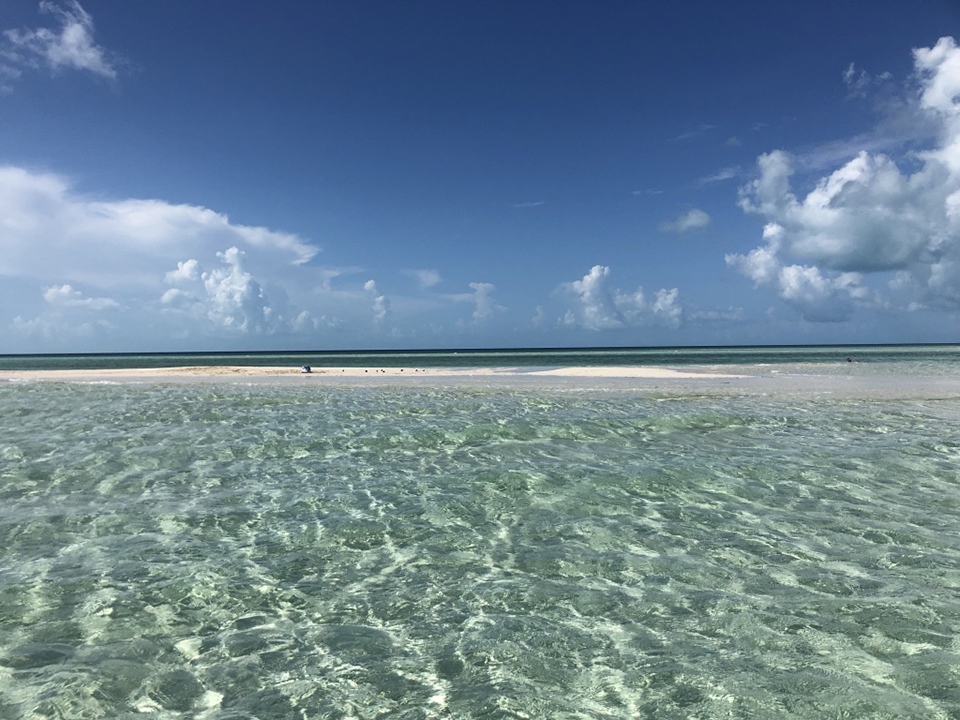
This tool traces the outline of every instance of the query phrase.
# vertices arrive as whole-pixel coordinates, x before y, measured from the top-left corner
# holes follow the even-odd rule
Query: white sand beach
[[[629,378],[663,380],[680,379],[735,378],[744,376],[724,373],[683,371],[660,367],[636,366],[578,366],[541,369],[530,369],[519,367],[416,368],[380,367],[317,367],[305,374],[299,367],[281,366],[192,366],[148,368],[42,370],[0,370],[0,381],[145,381],[184,378],[199,379],[243,379],[276,378],[285,376],[309,379],[317,377],[346,377],[353,378],[374,377],[411,378],[478,377],[512,377]]]

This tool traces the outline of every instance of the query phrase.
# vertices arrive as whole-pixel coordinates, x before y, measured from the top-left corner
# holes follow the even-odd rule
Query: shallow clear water
[[[823,398],[728,391],[495,387],[174,384],[110,385],[11,383],[0,388],[0,718],[738,718],[960,718],[960,400]]]

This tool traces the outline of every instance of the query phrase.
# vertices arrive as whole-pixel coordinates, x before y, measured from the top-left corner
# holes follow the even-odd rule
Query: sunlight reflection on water
[[[211,718],[378,717],[944,717],[960,712],[958,623],[960,619],[959,409],[956,401],[837,398],[581,389],[177,385],[117,386],[40,384],[0,386],[0,411],[8,421],[0,445],[0,717],[202,716]]]

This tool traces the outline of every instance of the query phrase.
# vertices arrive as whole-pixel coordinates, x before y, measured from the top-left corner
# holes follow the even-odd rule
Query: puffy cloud
[[[810,261],[832,270],[869,272],[904,268],[918,259],[928,249],[931,238],[941,234],[945,228],[946,210],[946,186],[942,182],[932,186],[921,171],[912,178],[903,176],[894,162],[884,154],[872,155],[864,152],[818,182],[804,199],[799,201],[791,191],[789,178],[793,171],[790,155],[776,151],[758,159],[760,178],[741,189],[741,208],[762,215],[782,228],[782,249],[790,257]]]
[[[862,285],[862,275],[851,272],[825,275],[817,266],[784,265],[780,258],[784,235],[783,227],[771,222],[764,229],[765,244],[744,255],[726,255],[727,264],[753,280],[757,287],[766,286],[775,288],[781,298],[798,310],[805,319],[815,322],[835,322],[849,319],[853,312],[855,300],[869,300],[869,291]]]
[[[843,321],[850,318],[853,310],[849,295],[844,296],[845,282],[840,278],[826,278],[817,267],[790,265],[780,269],[778,280],[781,296],[791,304],[800,309],[805,319],[817,322]]]
[[[187,282],[197,280],[201,273],[199,263],[194,258],[186,261],[178,262],[177,270],[166,273],[165,278],[166,282],[172,284],[180,282]]]
[[[710,222],[710,218],[707,213],[697,208],[693,208],[679,217],[674,221],[665,222],[660,224],[659,229],[665,231],[681,233],[696,229],[700,229],[706,227]]]
[[[279,311],[294,319],[301,311],[315,309],[328,298],[315,298],[310,292],[324,271],[307,263],[320,250],[296,235],[233,223],[226,215],[198,206],[168,203],[161,200],[87,198],[75,192],[64,177],[15,167],[0,167],[0,236],[4,247],[0,257],[0,277],[7,290],[0,316],[18,335],[68,340],[77,333],[57,332],[51,328],[70,329],[88,322],[98,336],[115,331],[118,338],[177,336],[207,334],[267,333],[291,329],[293,321],[285,323]],[[83,315],[114,308],[116,325],[109,326]],[[301,307],[291,305],[290,294]],[[267,303],[268,287],[273,303]]]
[[[372,297],[372,308],[375,322],[380,323],[384,321],[389,311],[389,300],[383,295],[377,292],[375,281],[371,279],[366,282],[363,287],[366,292]]]
[[[470,282],[469,287],[474,291],[471,299],[475,304],[475,309],[472,315],[472,321],[477,324],[490,318],[496,310],[502,309],[502,307],[495,303],[492,297],[495,287],[493,284],[484,282]]]
[[[936,110],[956,119],[960,109],[958,109],[957,98],[960,93],[960,55],[953,37],[942,37],[933,48],[918,48],[913,51],[916,70],[923,83],[923,89],[921,97],[921,106],[926,109]]]
[[[498,304],[493,297],[496,288],[492,283],[484,282],[470,282],[469,286],[472,292],[455,294],[447,296],[456,303],[471,303],[475,306],[471,316],[470,325],[476,327],[482,325],[492,318],[494,314],[505,309],[502,305]],[[455,324],[462,329],[466,323],[461,319]]]
[[[921,90],[917,109],[937,129],[932,149],[914,156],[919,165],[913,173],[904,173],[888,154],[863,151],[814,183],[812,189],[802,198],[793,193],[791,180],[796,164],[790,154],[777,150],[758,157],[758,177],[740,190],[740,208],[766,219],[762,245],[744,254],[728,254],[726,262],[759,285],[771,287],[811,321],[833,321],[849,318],[857,304],[882,302],[866,285],[867,278],[878,273],[899,273],[898,289],[913,288],[912,304],[922,303],[950,307],[960,307],[960,81],[960,51],[952,38],[943,38],[932,48],[914,50],[916,74]],[[864,84],[851,66],[847,80],[859,87]]]
[[[100,310],[119,307],[118,303],[114,300],[109,298],[85,298],[82,293],[67,283],[58,287],[50,287],[44,293],[44,300],[53,305],[60,305],[68,307],[85,307],[94,310]]]
[[[278,317],[269,303],[262,287],[243,266],[244,253],[236,247],[232,247],[216,254],[224,266],[205,273],[195,259],[179,262],[177,270],[166,273],[166,282],[179,285],[164,292],[159,302],[169,310],[188,313],[196,318],[206,319],[215,326],[240,334],[273,332],[279,329],[282,318]]]
[[[660,324],[676,328],[682,321],[682,310],[677,289],[662,289],[657,292],[653,303],[647,300],[641,287],[629,294],[607,286],[611,268],[595,264],[583,278],[562,285],[561,290],[569,295],[575,296],[578,301],[576,307],[568,309],[563,318],[563,324],[598,331],[654,324]]]
[[[661,323],[669,327],[678,327],[682,319],[682,307],[679,301],[679,292],[677,288],[673,288],[669,290],[665,289],[658,290],[651,308],[653,317],[658,319]]]
[[[778,278],[780,269],[782,264],[778,256],[781,244],[782,228],[774,223],[770,223],[764,229],[763,234],[766,244],[752,250],[746,255],[728,254],[726,258],[727,264],[739,270],[745,275],[753,280],[757,286],[770,285]]]
[[[261,287],[242,266],[243,252],[234,246],[223,252],[218,252],[217,256],[228,267],[216,269],[201,276],[208,301],[205,311],[210,320],[227,328],[235,329],[242,333],[253,332],[262,332],[271,328],[272,312]]]
[[[184,308],[196,302],[197,298],[196,296],[178,288],[170,288],[164,292],[161,298],[162,305]]]
[[[110,199],[84,197],[62,176],[14,167],[0,167],[0,286],[4,290],[0,311],[0,344],[11,352],[193,348],[228,345],[240,339],[251,347],[318,346],[321,332],[327,345],[354,346],[384,342],[387,330],[412,337],[434,327],[436,335],[459,330],[483,331],[501,310],[492,283],[473,283],[460,295],[429,291],[440,282],[439,272],[429,269],[406,271],[421,288],[410,295],[385,295],[375,282],[359,275],[363,267],[323,267],[312,261],[320,249],[296,235],[233,222],[225,215],[208,208],[153,199]],[[462,318],[465,302],[472,311]]]
[[[567,313],[567,324],[576,324],[591,330],[599,330],[620,327],[624,324],[622,316],[614,303],[612,294],[605,284],[611,271],[608,266],[594,265],[583,278],[569,284],[570,289],[578,296],[580,303],[580,314]],[[639,302],[643,304],[642,290],[637,289],[640,294]]]
[[[117,320],[122,317],[125,308],[113,298],[103,297],[88,297],[80,290],[69,284],[49,286],[41,293],[45,308],[39,316],[30,318],[19,315],[12,317],[0,337],[9,342],[18,336],[23,337],[39,338],[54,345],[87,341],[96,342],[117,330]],[[16,304],[10,302],[14,296],[7,292],[3,309],[16,310]]]
[[[55,29],[44,28],[15,30],[6,30],[3,34],[5,41],[0,52],[5,62],[5,74],[9,79],[19,77],[24,68],[45,67],[55,72],[63,68],[87,71],[113,80],[118,74],[106,51],[94,42],[94,26],[92,18],[76,0],[58,3],[45,0],[39,3],[41,12],[52,14],[60,26]]]
[[[217,252],[235,245],[249,251],[259,265],[267,265],[274,271],[309,261],[320,249],[295,235],[231,222],[227,216],[204,207],[153,200],[132,199],[108,201],[88,199],[74,192],[68,182],[60,176],[7,166],[0,168],[0,230],[4,238],[4,252],[0,254],[0,275],[30,277],[42,280],[113,287],[135,284],[158,284],[157,267],[169,267],[182,258],[202,254],[211,261]]]

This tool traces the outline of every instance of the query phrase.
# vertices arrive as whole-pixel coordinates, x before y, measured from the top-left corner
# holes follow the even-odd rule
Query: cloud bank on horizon
[[[748,321],[747,311],[719,296],[714,303],[685,303],[685,285],[668,283],[652,291],[619,289],[610,278],[635,276],[637,268],[607,265],[600,251],[568,276],[544,277],[535,257],[504,256],[503,264],[522,264],[543,290],[537,295],[466,267],[431,266],[379,268],[376,275],[362,263],[325,262],[319,238],[233,221],[223,210],[153,198],[106,198],[82,192],[66,174],[8,163],[0,168],[0,322],[5,327],[0,352],[250,348],[316,348],[573,344],[694,344],[705,328],[724,329],[713,340],[738,342],[736,328]],[[757,222],[759,242],[750,250],[705,245],[696,239],[721,225],[714,212],[693,207],[657,224],[648,241],[679,249],[678,267],[685,254],[710,252],[718,275],[752,287],[769,307],[758,313],[812,326],[851,322],[861,314],[941,313],[951,319],[960,311],[960,50],[952,37],[942,37],[932,46],[913,49],[914,75],[897,113],[918,117],[932,130],[924,145],[899,153],[861,150],[818,177],[802,170],[802,158],[784,149],[769,149],[757,158],[755,176],[729,195],[729,204]],[[29,71],[85,73],[123,85],[122,60],[95,42],[93,17],[73,0],[63,3],[41,2],[40,9],[57,27],[5,30],[0,65],[5,91],[15,95],[22,75]],[[838,69],[857,96],[870,93],[870,77],[851,66]],[[726,165],[706,181],[691,177],[691,186],[721,187],[741,172]],[[531,217],[556,205],[539,201],[511,203]],[[702,123],[695,130],[666,140],[693,141],[713,129]],[[350,248],[338,248],[338,257],[350,256]]]

